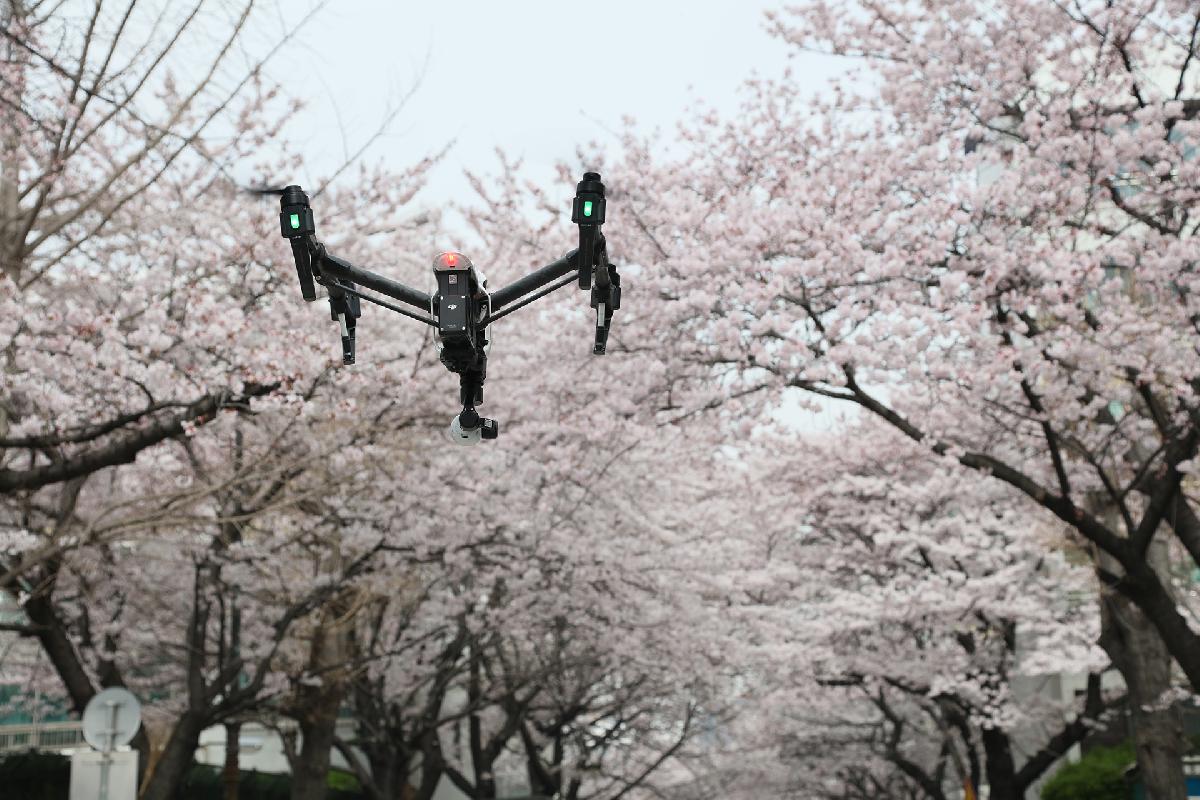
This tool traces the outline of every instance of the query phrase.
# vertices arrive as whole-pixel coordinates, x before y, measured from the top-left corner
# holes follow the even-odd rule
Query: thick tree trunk
[[[295,718],[300,728],[301,742],[298,757],[292,764],[293,772],[291,800],[323,800],[327,792],[327,779],[336,731],[338,712],[346,697],[348,688],[343,670],[350,653],[349,631],[345,621],[337,619],[336,605],[325,612],[323,621],[313,633],[309,658],[309,671],[320,678],[320,684],[303,684],[297,689]]]
[[[1178,709],[1172,704],[1162,707],[1161,698],[1171,687],[1172,658],[1159,632],[1142,611],[1124,594],[1107,590],[1102,593],[1101,614],[1102,630],[1100,643],[1126,681],[1137,761],[1147,797],[1156,800],[1186,800],[1187,794],[1182,761],[1185,745],[1181,718]],[[1155,544],[1151,549],[1148,560],[1152,568],[1159,567],[1159,574],[1165,574],[1166,548]],[[1116,565],[1102,564],[1108,570]]]
[[[1010,738],[1003,730],[985,727],[982,731],[982,738],[986,759],[986,774],[989,791],[989,800],[1023,800],[1023,792],[1017,780]]]
[[[1143,565],[1135,572],[1126,574],[1115,589],[1138,607],[1146,618],[1153,624],[1169,651],[1184,672],[1193,690],[1200,691],[1200,639],[1180,612],[1176,602],[1159,576],[1149,565]]]
[[[224,766],[223,770],[224,800],[238,800],[240,776],[239,754],[241,745],[239,741],[241,724],[237,722],[230,722],[225,725],[226,737]]]
[[[446,770],[445,760],[441,751],[440,742],[436,729],[425,731],[421,738],[420,779],[412,794],[414,800],[432,800]],[[404,800],[409,799],[406,795]]]
[[[405,751],[392,750],[388,755],[370,758],[372,773],[374,777],[380,800],[415,800],[418,791],[408,783],[411,756]]]
[[[155,763],[139,794],[139,800],[176,800],[179,796],[180,783],[193,762],[200,735],[209,722],[202,714],[189,710],[181,716],[172,730],[164,750]]]
[[[341,692],[328,692],[310,707],[299,721],[301,744],[299,756],[293,768],[291,800],[323,800],[327,792],[327,781]]]
[[[494,778],[494,760],[491,756],[490,742],[485,742],[484,727],[480,715],[472,711],[468,718],[468,732],[474,780],[474,793],[469,795],[476,800],[492,800],[497,796]],[[482,660],[473,648],[471,656],[468,689],[469,702],[473,708],[479,708],[482,700]]]
[[[398,796],[399,788],[403,783],[403,777],[399,764],[400,760],[395,751],[376,746],[367,748],[367,763],[369,764],[371,784],[363,783],[364,792],[368,795],[369,800],[394,800]]]
[[[20,146],[18,129],[19,117],[6,110],[5,119],[0,124],[0,272],[15,280],[20,278],[23,264],[21,232],[20,181]],[[0,2],[0,25],[12,30],[18,21],[24,22],[29,13],[22,2]],[[20,74],[28,69],[30,54],[13,41],[6,41],[3,51],[3,60]],[[23,93],[11,99],[19,103],[24,103]],[[0,411],[0,423],[4,412]]]
[[[36,630],[36,637],[63,684],[76,712],[82,714],[87,704],[95,696],[96,691],[73,643],[53,607],[51,598],[41,594],[32,595],[25,603],[23,609]]]

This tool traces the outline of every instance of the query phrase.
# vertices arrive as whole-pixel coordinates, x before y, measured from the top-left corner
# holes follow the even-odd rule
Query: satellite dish
[[[101,691],[88,702],[82,718],[82,733],[85,740],[94,748],[102,752],[109,752],[130,742],[140,727],[140,704],[134,695],[124,688],[113,687]]]

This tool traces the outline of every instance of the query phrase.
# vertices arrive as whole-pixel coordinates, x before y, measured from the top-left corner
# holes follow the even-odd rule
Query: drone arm
[[[614,267],[608,260],[607,256],[606,239],[602,233],[598,233],[598,242],[593,252],[595,253],[594,279],[592,290],[595,297],[597,290],[605,294],[614,283],[611,276]]]
[[[296,266],[303,298],[310,302],[315,301],[316,297],[314,282],[314,277],[311,270],[311,257],[305,242],[297,237],[289,240]]]
[[[569,274],[578,268],[576,250],[571,250],[561,258],[537,270],[507,286],[490,293],[491,309],[496,310]]]
[[[490,294],[491,306],[494,311],[575,271],[582,289],[591,288],[593,277],[602,299],[596,301],[597,293],[593,291],[593,307],[602,301],[608,309],[619,306],[619,297],[614,303],[609,297],[612,284],[606,255],[605,242],[601,229],[605,219],[605,190],[598,173],[586,172],[578,185],[572,209],[572,221],[580,227],[580,248],[569,252],[558,260]]]
[[[386,296],[428,312],[432,301],[430,295],[363,268],[354,265],[327,252],[323,245],[316,244],[313,249],[313,263],[322,278],[330,277],[348,281],[366,287]]]

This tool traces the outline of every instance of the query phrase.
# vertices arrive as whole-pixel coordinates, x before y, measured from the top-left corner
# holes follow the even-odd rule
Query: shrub
[[[21,798],[25,800],[60,800],[69,796],[70,763],[69,758],[60,755],[30,752],[10,755],[0,760],[0,786],[5,797]]]
[[[2,796],[30,800],[60,800],[69,796],[70,757],[53,754],[26,752],[13,754],[0,759],[0,785],[3,789]],[[250,771],[242,771],[239,782],[239,797],[243,800],[289,800],[291,785],[290,776]],[[181,783],[178,800],[219,800],[224,796],[221,770],[212,767],[193,765]],[[338,771],[329,772],[327,800],[359,800],[363,797],[354,776]]]
[[[1129,800],[1130,790],[1124,778],[1124,771],[1136,760],[1132,744],[1126,743],[1119,746],[1110,748],[1097,748],[1088,752],[1079,762],[1064,766],[1044,786],[1041,793],[1042,800]]]

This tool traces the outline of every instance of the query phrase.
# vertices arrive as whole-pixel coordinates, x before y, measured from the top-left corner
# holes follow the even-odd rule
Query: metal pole
[[[110,769],[110,755],[108,751],[102,751],[100,777],[99,800],[108,800],[109,777]]]
[[[110,753],[113,749],[113,744],[117,730],[117,719],[119,704],[109,700],[106,704],[109,710],[109,724],[108,729],[105,733],[106,741],[102,753],[100,777],[99,800],[108,800],[111,759]]]

